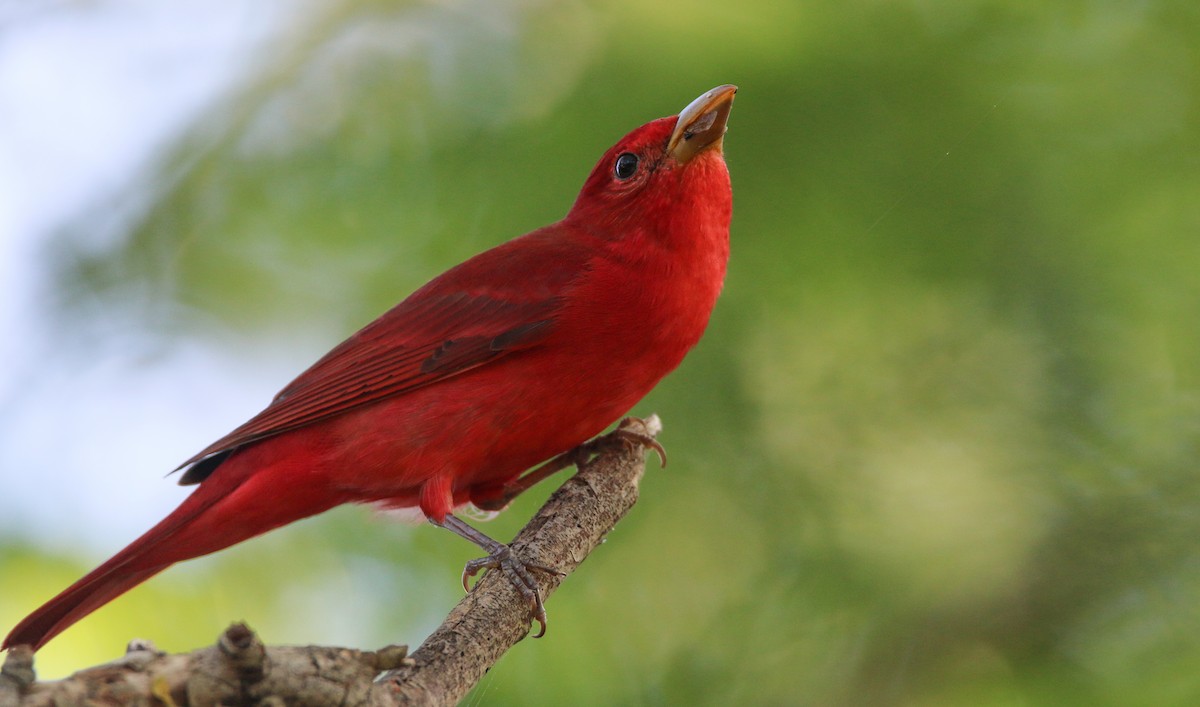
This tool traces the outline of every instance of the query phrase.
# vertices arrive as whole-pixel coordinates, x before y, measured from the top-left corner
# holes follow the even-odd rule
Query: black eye
[[[614,173],[617,179],[622,180],[626,180],[633,176],[637,169],[639,161],[638,156],[632,153],[623,153],[617,159],[615,164]]]

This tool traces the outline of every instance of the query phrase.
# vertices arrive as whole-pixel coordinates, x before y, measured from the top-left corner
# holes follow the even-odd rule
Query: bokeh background
[[[723,82],[741,85],[725,146],[734,184],[733,258],[725,292],[704,342],[635,412],[662,414],[671,467],[647,473],[642,502],[550,603],[550,635],[516,646],[469,697],[469,704],[1187,705],[1200,703],[1200,11],[1194,0],[1024,2],[1016,0],[550,2],[546,0],[49,2],[0,4],[0,626],[4,629],[159,519],[186,494],[163,474],[262,407],[296,372],[430,277],[473,253],[562,216],[597,156],[621,135]],[[452,535],[345,508],[163,574],[67,632],[37,656],[46,678],[117,656],[132,636],[178,651],[208,644],[230,621],[244,619],[274,643],[418,644],[458,599],[457,574],[474,549]],[[485,529],[508,539],[550,489],[534,491]]]

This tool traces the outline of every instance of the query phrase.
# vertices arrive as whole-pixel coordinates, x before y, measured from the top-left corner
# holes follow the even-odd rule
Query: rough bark
[[[94,704],[127,705],[452,705],[462,699],[498,659],[531,631],[529,605],[499,571],[483,577],[441,624],[410,657],[405,646],[390,646],[373,652],[334,647],[267,647],[244,624],[234,624],[222,634],[216,645],[184,654],[166,655],[144,642],[131,643],[125,656],[113,662],[83,670],[63,680],[36,682],[32,653],[25,647],[10,649],[0,673],[0,707]],[[510,544],[514,552],[525,561],[558,569],[563,575],[535,572],[543,597],[549,597],[603,539],[636,502],[644,464],[644,447],[626,435],[598,448],[598,454],[562,485]],[[652,437],[661,429],[656,416],[645,421],[631,420],[621,424],[624,431]]]

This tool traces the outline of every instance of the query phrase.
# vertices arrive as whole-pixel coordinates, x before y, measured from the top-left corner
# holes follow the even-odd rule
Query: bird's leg
[[[514,498],[546,478],[569,466],[583,463],[579,458],[577,453],[584,445],[575,449],[555,457],[520,477],[504,484],[500,488],[500,493],[497,497],[482,499],[472,498],[471,503],[482,511],[498,511],[504,509]]]
[[[546,633],[547,616],[537,583],[530,570],[565,576],[561,572],[549,567],[524,561],[517,557],[508,546],[489,537],[452,514],[447,514],[443,522],[431,520],[433,524],[446,529],[474,543],[488,553],[487,557],[471,560],[464,567],[462,578],[464,589],[470,592],[469,579],[483,569],[500,569],[514,587],[531,605],[531,618],[540,624],[540,631],[533,637],[538,638]]]
[[[497,511],[506,507],[514,498],[546,478],[571,465],[581,468],[594,456],[618,444],[630,447],[637,445],[653,449],[659,458],[661,467],[665,468],[667,461],[665,449],[654,437],[661,425],[656,415],[646,420],[625,417],[614,431],[586,442],[571,450],[552,459],[503,486],[499,497],[483,500],[471,500],[476,507],[484,511]]]

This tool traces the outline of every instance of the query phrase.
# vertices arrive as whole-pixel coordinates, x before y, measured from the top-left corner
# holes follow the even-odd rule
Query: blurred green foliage
[[[1194,2],[693,2],[340,4],[247,72],[246,89],[202,117],[130,197],[150,207],[110,249],[90,248],[88,215],[55,240],[63,327],[96,305],[124,312],[158,337],[223,340],[234,349],[316,330],[333,344],[433,275],[479,250],[562,216],[595,158],[621,134],[724,81],[741,85],[725,149],[735,185],[734,253],[725,293],[704,343],[637,411],[663,415],[672,467],[646,476],[643,501],[551,602],[549,637],[517,646],[482,682],[471,704],[1194,704],[1200,701],[1200,474],[1200,18]],[[52,673],[111,657],[133,624],[174,650],[208,643],[227,622],[244,617],[271,642],[417,643],[456,599],[457,570],[473,549],[447,534],[373,522],[359,509],[345,509],[163,575],[102,611],[39,655]],[[91,560],[42,557],[26,546],[0,553],[0,573],[31,578],[4,602],[7,621],[76,578]],[[549,490],[537,490],[487,529],[507,539]]]

